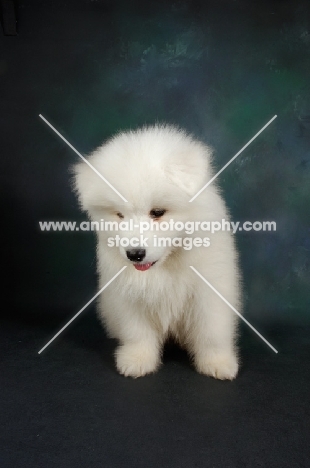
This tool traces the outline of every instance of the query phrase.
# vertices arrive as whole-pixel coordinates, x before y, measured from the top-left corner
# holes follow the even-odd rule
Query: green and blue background
[[[66,316],[78,308],[96,291],[95,238],[91,233],[40,233],[38,220],[65,219],[85,219],[71,190],[69,167],[79,158],[37,117],[41,113],[82,153],[86,154],[116,132],[156,122],[167,122],[181,126],[213,147],[218,171],[275,113],[277,118],[218,178],[234,220],[274,220],[277,224],[277,232],[236,233],[244,279],[245,313],[257,326],[267,323],[274,327],[288,323],[309,324],[310,245],[310,35],[308,2],[182,1],[163,2],[91,1],[42,2],[20,0],[19,5],[18,37],[4,37],[1,49],[1,79],[2,175],[2,210],[7,246],[4,252],[6,275],[5,280],[10,313],[27,314],[37,312],[41,317],[58,314]]]

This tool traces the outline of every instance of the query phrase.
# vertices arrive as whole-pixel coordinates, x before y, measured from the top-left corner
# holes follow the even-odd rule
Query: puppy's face
[[[137,213],[131,212],[128,217],[132,230],[126,232],[122,232],[120,236],[119,250],[123,258],[133,263],[134,267],[138,270],[145,271],[157,263],[162,263],[169,255],[173,249],[173,245],[168,241],[173,238],[173,233],[171,228],[164,238],[161,227],[166,226],[171,215],[167,209],[163,207],[154,207],[144,214],[138,215]],[[122,219],[126,220],[124,214]],[[119,212],[118,216],[122,216]]]
[[[210,163],[210,150],[173,127],[150,127],[136,132],[121,134],[96,150],[87,161],[114,187],[116,192],[90,167],[84,163],[77,164],[74,168],[75,176],[75,187],[82,207],[94,221],[104,220],[105,230],[98,232],[99,242],[106,243],[108,249],[117,249],[125,263],[132,264],[137,270],[144,271],[164,263],[171,253],[180,248],[179,242],[170,242],[176,238],[181,238],[187,235],[175,229],[176,221],[194,221],[201,212],[198,205],[189,201],[211,176]]]
[[[102,242],[106,243],[109,248],[117,248],[120,254],[125,261],[132,264],[138,271],[146,271],[156,264],[160,266],[166,259],[177,247],[173,241],[177,234],[182,235],[184,233],[177,233],[174,228],[174,222],[181,217],[176,208],[167,200],[160,203],[157,201],[147,207],[143,202],[143,194],[141,194],[142,202],[139,206],[133,206],[130,202],[120,207],[119,205],[115,206],[111,209],[103,209],[101,213],[104,216],[105,226],[109,229],[100,233],[99,238]]]

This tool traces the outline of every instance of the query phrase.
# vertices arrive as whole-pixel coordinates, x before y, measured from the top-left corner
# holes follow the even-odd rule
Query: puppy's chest
[[[133,309],[138,314],[145,316],[152,322],[154,327],[162,334],[167,334],[171,331],[178,328],[179,324],[191,309],[193,300],[192,293],[192,288],[181,278],[177,275],[170,276],[164,274],[151,276],[141,273],[141,277],[128,278],[129,281],[123,283],[122,294],[125,301],[131,303]]]
[[[187,285],[179,281],[175,281],[173,277],[165,280],[167,281],[149,281],[144,283],[136,284],[134,288],[135,292],[132,296],[133,300],[139,302],[140,305],[153,316],[166,317],[176,317],[182,313],[188,304],[190,294]]]
[[[179,328],[182,328],[182,324],[188,319],[185,318],[190,316],[193,302],[189,296],[183,291],[183,293],[178,292],[178,294],[170,294],[160,299],[156,302],[150,304],[145,301],[142,307],[143,313],[147,314],[150,320],[160,332],[164,335],[168,335],[177,336]]]

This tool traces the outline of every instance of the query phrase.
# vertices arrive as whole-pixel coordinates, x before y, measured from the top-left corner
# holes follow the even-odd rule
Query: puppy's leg
[[[212,377],[223,380],[227,379],[231,380],[236,377],[238,370],[238,362],[235,344],[236,324],[236,317],[234,312],[211,290],[205,291],[199,301],[199,305],[192,311],[193,319],[191,323],[190,338],[190,350],[194,357],[194,361],[197,371]]]
[[[140,377],[156,371],[160,364],[160,354],[161,342],[158,335],[142,312],[141,314],[136,310],[129,313],[127,309],[128,319],[123,321],[120,325],[118,334],[121,344],[117,349],[115,354],[116,358],[116,365],[119,372],[125,376],[130,376],[134,378]]]

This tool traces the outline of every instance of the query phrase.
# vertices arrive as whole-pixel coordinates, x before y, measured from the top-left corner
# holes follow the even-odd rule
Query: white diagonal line
[[[225,299],[208,281],[192,266],[189,267],[209,286],[226,304],[244,321],[261,339],[276,353],[278,353],[278,351],[260,334],[243,316]]]
[[[39,115],[39,116],[62,140],[66,142],[69,147],[93,170],[113,191],[118,194],[123,201],[127,202],[127,201],[113,185],[106,179],[102,175],[95,167],[91,165],[92,164],[78,152],[61,134],[40,114]]]
[[[255,138],[267,128],[272,122],[274,120],[278,117],[277,116],[276,114],[260,131],[256,133],[256,134],[253,138],[249,140],[249,142],[245,145],[243,147],[235,156],[231,158],[231,160],[226,163],[222,168],[215,176],[211,178],[207,184],[201,188],[195,196],[188,201],[191,202],[199,195],[228,167],[243,151],[245,149],[253,142]]]
[[[41,349],[37,354],[41,354],[58,336],[76,319],[88,306],[90,304],[111,284],[124,270],[128,266],[124,266],[112,279],[108,281],[104,287],[100,289],[100,291],[88,302],[83,307],[60,331]]]

